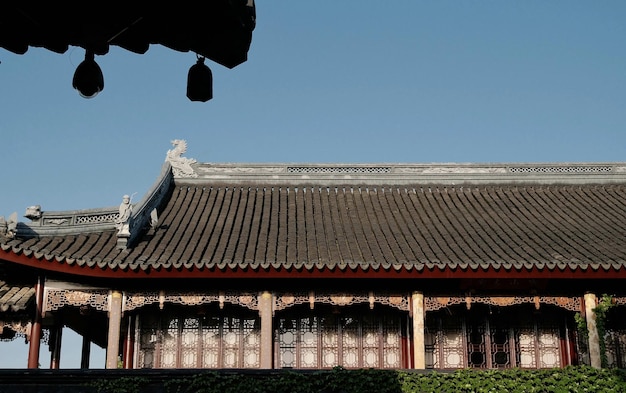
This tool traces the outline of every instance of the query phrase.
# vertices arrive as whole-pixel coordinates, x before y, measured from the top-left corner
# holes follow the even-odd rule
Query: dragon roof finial
[[[191,165],[192,164],[196,163],[196,160],[181,156],[187,151],[187,144],[185,140],[179,139],[175,139],[170,142],[175,147],[167,151],[166,157],[166,161],[172,165],[173,172],[175,177],[198,177]]]

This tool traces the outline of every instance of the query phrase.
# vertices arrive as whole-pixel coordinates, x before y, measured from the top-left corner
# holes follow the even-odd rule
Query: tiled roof
[[[0,280],[0,312],[16,312],[25,310],[34,299],[33,298],[35,291],[33,286],[20,286],[8,284],[7,282]]]
[[[148,229],[127,249],[118,248],[116,232],[112,226],[92,232],[56,234],[4,240],[0,247],[15,256],[21,255],[71,266],[132,271],[151,271],[156,269],[253,270],[276,268],[306,270],[331,269],[394,270],[423,271],[428,269],[471,270],[491,268],[500,269],[599,270],[624,269],[626,260],[626,183],[621,165],[581,165],[564,167],[546,166],[529,172],[512,170],[510,166],[486,170],[471,166],[349,166],[299,166],[295,172],[284,166],[217,166],[194,164],[195,174],[175,177],[159,208],[159,221],[156,230]]]
[[[134,236],[126,248],[120,248],[114,222],[117,209],[101,209],[85,212],[45,212],[41,218],[29,225],[20,223],[17,236],[0,240],[0,259],[25,258],[41,262],[38,266],[47,269],[53,264],[69,268],[80,267],[94,275],[99,271],[144,272],[167,269],[256,271],[270,268],[312,271],[321,269],[379,271],[425,271],[429,269],[467,270],[494,269],[605,270],[626,268],[626,166],[618,164],[511,165],[269,165],[199,164],[192,161],[184,172],[168,163],[158,184],[135,208]],[[158,226],[151,230],[144,217],[153,206],[159,210]]]
[[[626,260],[626,186],[555,186],[547,187],[493,186],[457,187],[445,186],[393,187],[339,186],[335,187],[303,186],[200,186],[180,184],[174,188],[170,201],[162,213],[162,226],[151,239],[140,243],[127,256],[110,256],[121,268],[170,267],[241,268],[292,267],[297,269],[330,268],[396,269],[453,268],[503,267],[507,269],[534,266],[541,267],[620,267]]]

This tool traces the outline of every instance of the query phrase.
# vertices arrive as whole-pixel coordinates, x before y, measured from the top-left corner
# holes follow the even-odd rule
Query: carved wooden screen
[[[327,313],[301,309],[301,313],[290,312],[276,318],[275,340],[276,344],[275,363],[277,368],[331,368],[337,366],[349,368],[403,368],[403,342],[402,335],[403,327],[401,314],[392,312],[384,313],[367,310],[360,312],[346,308],[345,310],[334,309],[335,313]]]
[[[620,369],[626,368],[626,329],[608,329],[605,337],[607,360],[607,367],[622,368]]]
[[[237,314],[222,312],[200,314],[177,308],[177,312],[145,312],[140,315],[138,368],[258,368],[260,364],[260,321],[257,315],[242,309]]]
[[[554,311],[543,313],[537,312],[529,307],[515,307],[494,309],[477,305],[468,310],[461,306],[456,306],[443,310],[426,314],[425,344],[427,368],[453,369],[460,368],[545,368],[560,367],[566,363],[562,358],[565,351],[562,345],[566,327],[563,313]]]
[[[626,306],[622,305],[610,309],[607,315],[605,341],[608,367],[626,368]]]

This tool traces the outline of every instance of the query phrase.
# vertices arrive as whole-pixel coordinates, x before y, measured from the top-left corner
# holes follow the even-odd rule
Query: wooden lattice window
[[[319,369],[340,366],[348,368],[401,368],[405,366],[403,351],[406,345],[406,335],[402,336],[407,327],[400,313],[384,313],[371,310],[360,312],[347,308],[325,313],[304,309],[301,313],[287,312],[276,318],[275,341],[275,365],[280,368]]]
[[[143,313],[140,317],[138,368],[258,368],[260,364],[260,322],[259,317],[244,310],[225,312],[220,311],[199,313],[182,309],[170,312]]]
[[[605,343],[608,367],[626,368],[626,306],[620,305],[609,310],[607,317],[606,326]]]
[[[515,307],[496,309],[478,305],[467,311],[462,305],[436,312],[428,313],[426,317],[425,343],[427,368],[453,369],[462,368],[474,368],[487,369],[519,367],[524,368],[544,368],[561,367],[568,363],[563,360],[564,354],[572,348],[563,348],[567,343],[564,337],[567,329],[564,314],[555,311],[543,313],[524,307]]]

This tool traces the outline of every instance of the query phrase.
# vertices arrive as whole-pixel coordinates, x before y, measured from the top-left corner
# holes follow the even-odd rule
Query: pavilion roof
[[[208,276],[228,272],[242,277],[265,272],[276,274],[341,274],[353,272],[392,275],[403,271],[415,274],[494,271],[560,272],[569,274],[625,270],[626,254],[626,164],[352,164],[213,164],[175,157],[164,164],[163,174],[151,191],[135,207],[133,237],[121,247],[114,224],[116,209],[69,212],[44,212],[34,223],[18,225],[17,236],[0,240],[0,259],[47,269],[94,276],[155,277]],[[146,218],[153,211],[158,213],[158,222],[151,228]],[[106,219],[80,219],[80,215]]]

